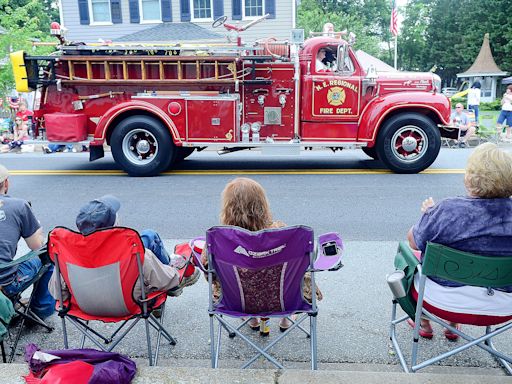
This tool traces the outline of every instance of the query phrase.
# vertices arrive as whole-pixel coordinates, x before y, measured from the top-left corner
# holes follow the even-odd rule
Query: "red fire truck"
[[[61,43],[55,56],[28,56],[18,51],[11,55],[18,91],[39,90],[35,116],[39,131],[45,130],[49,141],[62,143],[89,141],[91,162],[104,156],[104,144],[110,146],[115,161],[131,176],[156,175],[195,152],[208,148],[224,153],[257,148],[263,153],[296,154],[305,149],[329,148],[334,151],[346,148],[363,150],[369,156],[380,160],[392,171],[400,173],[417,173],[430,166],[439,154],[442,133],[438,126],[449,123],[450,102],[440,91],[440,78],[432,73],[378,72],[361,66],[350,44],[338,33],[326,33],[304,40],[297,29],[291,42],[278,43],[274,41],[244,45],[238,36],[234,44],[130,44],[132,45],[67,43],[53,24]],[[214,21],[236,35],[245,28],[225,23],[226,17]]]

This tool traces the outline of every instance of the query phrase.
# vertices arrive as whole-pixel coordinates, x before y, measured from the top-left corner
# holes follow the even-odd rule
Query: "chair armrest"
[[[30,259],[37,257],[39,257],[39,250],[35,250],[28,253],[27,254],[12,261],[7,263],[0,264],[0,269],[4,269],[12,267],[20,264]]]
[[[165,291],[156,291],[148,293],[146,299],[137,299],[137,302],[141,303],[148,302],[154,299],[159,296],[163,295],[167,295],[167,292]]]
[[[198,241],[205,241],[206,238],[204,236],[200,236],[190,240],[189,244],[194,262],[194,265],[199,268],[202,272],[207,273],[208,273],[208,269],[207,271],[201,261],[201,254],[195,250],[198,248],[194,246],[197,240]]]
[[[314,271],[333,271],[338,270],[344,265],[341,263],[344,247],[341,236],[335,232],[330,232],[319,236],[318,240],[316,254],[317,252],[317,258],[313,265]]]

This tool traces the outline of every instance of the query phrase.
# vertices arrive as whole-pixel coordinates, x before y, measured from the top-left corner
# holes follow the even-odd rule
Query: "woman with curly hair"
[[[224,189],[222,193],[222,200],[220,218],[221,225],[226,225],[237,226],[252,231],[258,231],[271,228],[278,228],[286,226],[283,222],[273,220],[268,200],[265,191],[261,185],[252,179],[240,177],[229,182]],[[248,324],[254,330],[259,330],[261,335],[269,335],[270,330],[267,318],[251,318]],[[311,275],[307,273],[304,279],[304,283],[303,294],[305,299],[310,302],[312,298],[311,285]],[[213,295],[216,301],[221,297],[221,287],[217,279],[213,279]],[[279,325],[282,333],[292,325],[287,318],[282,318]],[[203,250],[202,259],[203,266],[207,267],[207,256]],[[322,295],[317,286],[316,293],[317,299],[322,300]]]
[[[512,255],[512,154],[499,149],[495,144],[486,143],[477,147],[468,159],[464,181],[467,196],[447,198],[435,204],[431,197],[422,202],[421,210],[423,214],[420,220],[408,232],[409,244],[413,250],[425,251],[428,242],[444,245],[461,251],[497,257]],[[491,308],[493,302],[495,313],[510,314],[510,304],[506,307],[500,307],[499,300],[493,301],[488,299],[487,288],[467,287],[458,283],[434,277],[427,279],[428,294],[437,302],[436,307],[444,307],[459,313],[480,313],[482,308]],[[512,286],[494,289],[495,297],[502,296],[506,299],[502,302],[509,303],[512,298]],[[429,321],[421,319],[420,336],[427,338],[433,338],[433,330]],[[456,340],[459,336],[445,329],[444,334],[447,339]],[[408,324],[415,326],[411,319]],[[459,324],[452,323],[457,329]],[[426,297],[424,301],[428,302],[430,298]],[[462,302],[459,297],[465,298]]]

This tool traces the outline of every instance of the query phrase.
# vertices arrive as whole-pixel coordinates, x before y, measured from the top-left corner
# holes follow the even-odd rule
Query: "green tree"
[[[402,69],[413,70],[427,70],[434,66],[446,85],[452,85],[457,81],[456,74],[468,69],[474,61],[480,50],[485,33],[490,33],[491,48],[496,62],[501,69],[508,72],[512,72],[512,24],[508,19],[512,11],[512,3],[504,0],[445,0],[410,0],[406,8],[405,18],[399,38],[399,61]]]
[[[20,50],[29,51],[33,49],[33,54],[46,54],[54,50],[52,47],[33,47],[31,43],[35,40],[46,41],[56,41],[50,35],[49,31],[50,17],[51,14],[45,6],[51,7],[53,3],[49,1],[27,0],[0,0],[0,25],[6,30],[6,34],[0,35],[0,58],[7,56],[10,52]],[[3,95],[14,87],[14,82],[10,60],[8,64],[0,67],[0,91]],[[41,29],[44,24],[44,29]]]
[[[337,31],[347,30],[356,34],[356,39],[355,48],[363,50],[373,55],[381,56],[382,51],[379,44],[382,40],[382,36],[386,36],[387,29],[382,26],[386,24],[386,18],[389,26],[389,17],[390,11],[389,6],[384,7],[385,0],[371,0],[364,2],[324,0],[303,0],[298,8],[297,23],[298,27],[305,30],[306,36],[311,32],[321,32],[324,24],[328,22],[332,23]],[[384,20],[381,12],[378,10],[383,10],[384,14]]]

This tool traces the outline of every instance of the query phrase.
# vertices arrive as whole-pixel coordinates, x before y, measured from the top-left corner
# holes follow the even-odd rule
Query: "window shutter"
[[[224,15],[224,0],[213,0],[213,18],[216,19]]]
[[[242,18],[242,0],[232,0],[232,19],[235,20],[241,20]]]
[[[162,21],[166,22],[170,22],[172,21],[172,17],[171,0],[161,0],[161,7]]]
[[[112,0],[110,1],[111,11],[112,23],[116,24],[121,23],[122,23],[122,17],[120,0]]]
[[[90,24],[89,11],[88,4],[88,0],[78,0],[78,7],[80,20],[80,24],[83,25],[88,25]]]
[[[130,22],[133,23],[138,23],[140,22],[139,5],[139,0],[129,0],[129,4]]]
[[[182,22],[186,22],[191,20],[190,1],[191,0],[180,0],[181,16],[181,20]]]
[[[275,19],[276,17],[276,4],[275,0],[264,0],[265,2],[265,14],[270,14],[269,19]]]

